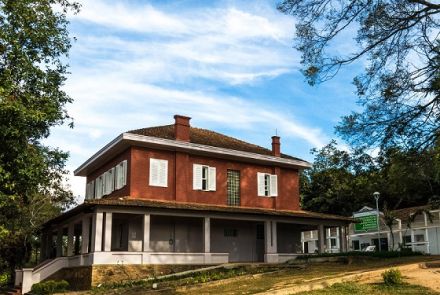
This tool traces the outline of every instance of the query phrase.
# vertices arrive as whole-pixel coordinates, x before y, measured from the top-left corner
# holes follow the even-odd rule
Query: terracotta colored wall
[[[131,175],[130,180],[130,195],[134,197],[149,199],[171,200],[175,200],[175,153],[171,152],[155,150],[150,150],[138,147],[132,147],[131,154],[131,168],[128,170]],[[149,168],[150,158],[168,160],[168,187],[157,187],[149,185]]]
[[[296,210],[299,209],[299,179],[297,170],[250,164],[190,155],[184,153],[167,151],[151,150],[145,148],[133,147],[131,153],[131,167],[129,164],[130,196],[139,198],[168,200],[170,201],[203,203],[208,204],[227,205],[227,169],[240,171],[240,190],[241,206]],[[216,167],[217,178],[216,191],[197,191],[192,189],[193,177],[193,164],[201,164]],[[168,160],[168,188],[149,186],[149,158],[163,159]],[[257,192],[257,172],[264,172],[278,175],[278,197],[258,197]]]
[[[124,187],[120,189],[115,191],[109,195],[104,196],[107,197],[119,197],[128,196],[130,193],[130,175],[129,170],[130,172],[131,158],[131,149],[128,149],[123,152],[109,161],[104,165],[97,169],[87,176],[87,180],[86,183],[91,182],[89,181],[94,180],[102,174],[111,168],[114,167],[122,161],[127,160],[127,183]]]

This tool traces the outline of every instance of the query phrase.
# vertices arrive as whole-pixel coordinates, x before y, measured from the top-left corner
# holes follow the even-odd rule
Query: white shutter
[[[86,184],[86,186],[85,199],[90,199],[90,182]]]
[[[150,171],[149,182],[150,186],[156,186],[167,187],[168,173],[168,161],[166,160],[150,159]]]
[[[92,182],[87,183],[86,188],[86,199],[93,199],[94,197],[94,181],[90,181]]]
[[[115,189],[115,167],[114,167],[109,170],[109,194],[113,192]]]
[[[167,187],[168,175],[168,161],[166,160],[159,160],[159,186],[166,187]]]
[[[104,176],[104,186],[103,195],[105,195],[109,194],[109,171],[107,171],[103,174]]]
[[[214,167],[209,167],[208,180],[208,190],[211,191],[216,191],[216,168]]]
[[[270,196],[278,196],[278,188],[277,179],[277,175],[271,175],[270,178]]]
[[[122,166],[120,162],[115,168],[115,190],[117,190],[121,188],[122,187],[121,182],[122,184]]]
[[[159,172],[158,161],[155,159],[150,159],[149,179],[149,181],[150,186],[157,186],[158,184],[159,176]]]
[[[257,175],[257,182],[258,196],[265,196],[265,174],[263,173],[258,172]]]
[[[90,199],[94,199],[95,197],[94,193],[95,191],[95,182],[93,179],[90,183],[90,192],[89,197]]]
[[[103,174],[96,179],[96,184],[95,188],[96,198],[99,199],[102,197],[103,191]]]
[[[122,163],[122,181],[120,185],[121,188],[125,186],[127,181],[127,160],[124,160]]]
[[[196,190],[202,190],[202,165],[197,164],[193,164],[193,189]]]

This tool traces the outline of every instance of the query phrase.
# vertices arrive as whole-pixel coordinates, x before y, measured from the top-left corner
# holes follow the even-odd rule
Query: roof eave
[[[87,176],[87,168],[105,155],[116,149],[117,146],[122,147],[116,151],[121,150],[125,143],[129,144],[160,148],[170,150],[186,151],[199,154],[214,155],[227,158],[252,160],[258,162],[268,164],[294,168],[299,169],[307,169],[312,166],[309,162],[300,160],[283,158],[279,157],[235,150],[186,142],[142,135],[127,133],[122,133],[108,144],[101,149],[74,171],[75,176]]]

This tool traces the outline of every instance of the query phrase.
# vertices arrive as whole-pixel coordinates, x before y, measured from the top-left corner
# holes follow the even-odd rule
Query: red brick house
[[[281,153],[280,138],[276,136],[272,137],[272,150],[268,149],[208,130],[190,127],[190,118],[176,115],[175,124],[134,130],[121,134],[105,146],[75,170],[75,175],[87,177],[86,200],[82,204],[46,223],[43,231],[41,257],[46,263],[36,269],[26,269],[18,273],[18,283],[23,282],[23,289],[28,289],[31,284],[44,279],[61,268],[103,264],[215,264],[231,262],[260,262],[277,263],[285,261],[305,252],[300,238],[302,232],[318,229],[319,235],[318,250],[324,251],[325,233],[327,228],[336,228],[340,237],[341,249],[346,249],[345,227],[353,220],[342,217],[303,211],[300,207],[299,192],[299,171],[310,167],[309,162]]]

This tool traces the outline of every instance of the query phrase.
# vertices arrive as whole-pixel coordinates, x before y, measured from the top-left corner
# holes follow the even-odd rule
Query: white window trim
[[[168,160],[150,158],[149,177],[149,184],[150,186],[161,187],[168,187]],[[157,173],[157,178],[155,182],[154,178],[153,173]],[[154,170],[156,166],[157,171],[154,171]],[[161,173],[161,168],[164,168],[162,172]],[[163,165],[163,167],[160,166]]]
[[[261,197],[277,197],[278,195],[278,179],[277,175],[273,174],[258,172],[257,175],[257,195]],[[277,183],[274,187],[273,183]],[[266,178],[267,180],[267,185],[266,182]]]
[[[216,191],[216,181],[217,183],[216,167],[212,167],[207,165],[197,164],[193,164],[193,190],[204,191]],[[207,188],[203,189],[203,181],[206,180],[206,187]],[[203,170],[206,169],[205,178],[203,178]]]

